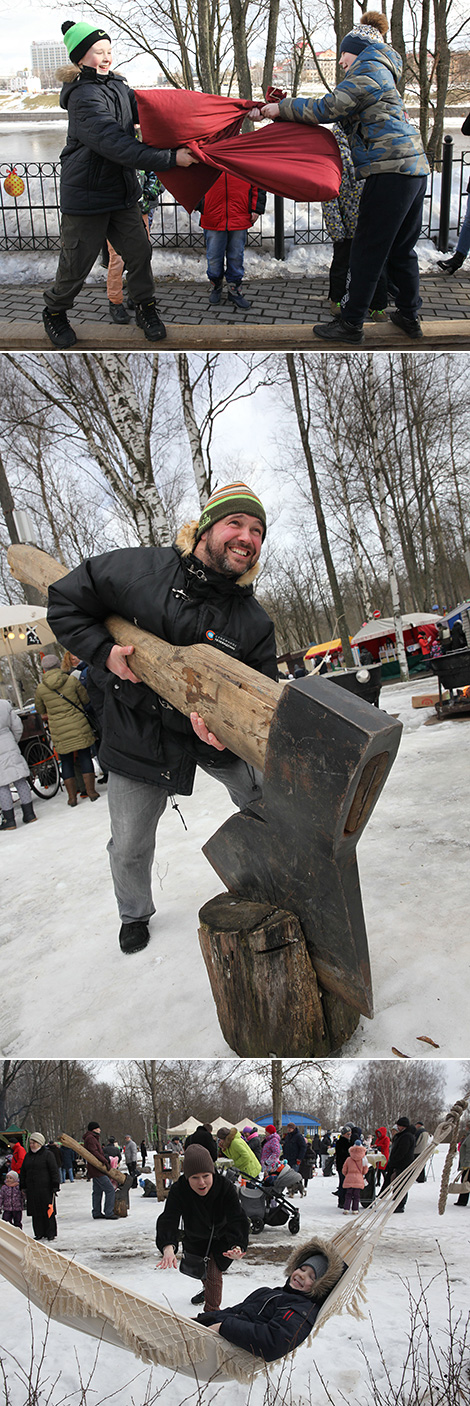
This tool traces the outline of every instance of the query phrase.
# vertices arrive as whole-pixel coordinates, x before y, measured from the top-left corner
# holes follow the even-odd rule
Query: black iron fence
[[[0,251],[46,251],[59,249],[60,239],[59,186],[60,176],[60,162],[22,163],[12,163],[23,186],[22,192],[16,195],[8,192],[10,167],[7,163],[0,164]],[[442,157],[433,163],[425,196],[422,236],[438,241],[444,227],[452,237],[458,235],[465,211],[466,189],[470,173],[470,150],[452,158],[452,150],[448,146],[443,170]],[[284,246],[322,244],[330,240],[324,225],[321,205],[286,200],[277,204],[277,220],[274,211],[275,197],[268,196],[266,212],[248,233],[248,242],[251,248],[267,250],[282,258],[282,245],[279,238],[280,205],[283,205]],[[190,215],[164,190],[152,216],[151,241],[156,248],[203,251],[204,242],[198,214]],[[450,203],[452,193],[454,198],[453,215]]]

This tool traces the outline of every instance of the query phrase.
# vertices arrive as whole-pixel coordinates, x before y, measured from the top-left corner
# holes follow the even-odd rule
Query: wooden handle
[[[65,1133],[61,1133],[59,1141],[64,1145],[74,1150],[90,1164],[114,1180],[120,1185],[126,1183],[126,1174],[116,1169],[108,1168],[81,1144]]]
[[[185,647],[171,645],[116,615],[106,618],[105,626],[118,645],[134,645],[134,652],[129,661],[133,672],[162,698],[187,716],[195,710],[201,715],[210,731],[233,752],[251,765],[263,769],[270,726],[283,686],[237,660],[229,658],[213,647],[201,644]],[[8,559],[13,575],[24,583],[36,586],[46,594],[48,586],[68,573],[65,567],[42,551],[26,545],[13,545],[8,550]]]

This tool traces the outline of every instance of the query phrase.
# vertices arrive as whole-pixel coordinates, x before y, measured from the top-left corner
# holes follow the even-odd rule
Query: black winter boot
[[[390,313],[390,321],[401,329],[413,340],[422,339],[423,333],[419,318],[408,317],[398,309]]]
[[[249,310],[252,303],[245,298],[241,291],[241,285],[231,284],[227,284],[227,291],[229,300],[236,308],[243,310]]]
[[[23,822],[24,824],[28,824],[33,822],[37,820],[37,818],[34,811],[32,802],[26,804],[22,804]]]
[[[78,341],[75,333],[68,320],[65,309],[53,311],[47,307],[43,311],[43,319],[45,330],[53,346],[59,349],[67,349],[72,346]]]
[[[329,323],[318,323],[314,325],[313,330],[314,335],[324,341],[339,342],[343,342],[360,345],[364,340],[364,335],[362,327],[343,320],[341,315]]]
[[[117,324],[129,324],[131,320],[127,311],[123,303],[119,304],[115,304],[108,300],[110,317],[113,322]]]
[[[223,279],[221,277],[217,279],[211,279],[210,282],[211,291],[209,295],[209,304],[214,305],[219,304],[221,300]]]
[[[139,951],[146,947],[149,941],[149,934],[148,925],[142,920],[136,920],[126,924],[122,924],[119,936],[119,942],[121,950],[127,954]]]
[[[166,329],[164,324],[160,318],[156,306],[155,299],[142,303],[136,304],[136,323],[144,332],[147,339],[151,341],[159,341],[166,338]]]
[[[451,258],[448,260],[438,260],[436,265],[447,274],[452,274],[459,270],[465,261],[466,255],[455,251]]]
[[[0,830],[12,830],[16,828],[16,824],[14,810],[13,808],[7,811],[3,811],[3,817],[2,822],[0,826]]]

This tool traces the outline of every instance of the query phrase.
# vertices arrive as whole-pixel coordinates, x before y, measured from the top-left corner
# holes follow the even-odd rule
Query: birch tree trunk
[[[381,467],[378,437],[376,399],[376,389],[372,358],[369,354],[367,359],[371,424],[372,454],[373,467],[378,489],[380,515],[382,524],[383,537],[389,583],[392,601],[392,609],[395,629],[397,653],[400,669],[400,676],[404,681],[409,677],[403,633],[398,584],[396,575],[386,496],[386,486]]]
[[[187,354],[179,353],[177,357],[177,369],[182,401],[183,416],[189,443],[201,511],[205,506],[210,494],[210,480],[206,467],[201,435],[194,408],[193,391]]]
[[[327,530],[309,437],[307,422],[304,415],[294,356],[287,353],[286,362],[291,384],[299,432],[310,482],[317,523],[325,564],[332,593],[341,640],[345,666],[354,668],[354,662],[349,637],[344,606],[330,548]],[[308,384],[304,358],[302,354],[299,358],[303,372],[304,386],[308,393]]]

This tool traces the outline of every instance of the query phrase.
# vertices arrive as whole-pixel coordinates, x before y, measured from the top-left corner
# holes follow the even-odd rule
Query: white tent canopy
[[[376,620],[371,620],[362,626],[351,639],[351,644],[360,646],[368,641],[388,636],[395,636],[395,624],[392,617],[382,617]],[[437,624],[443,617],[435,613],[414,612],[410,614],[403,614],[401,618],[403,629],[407,630],[413,626],[417,627],[430,623]]]

